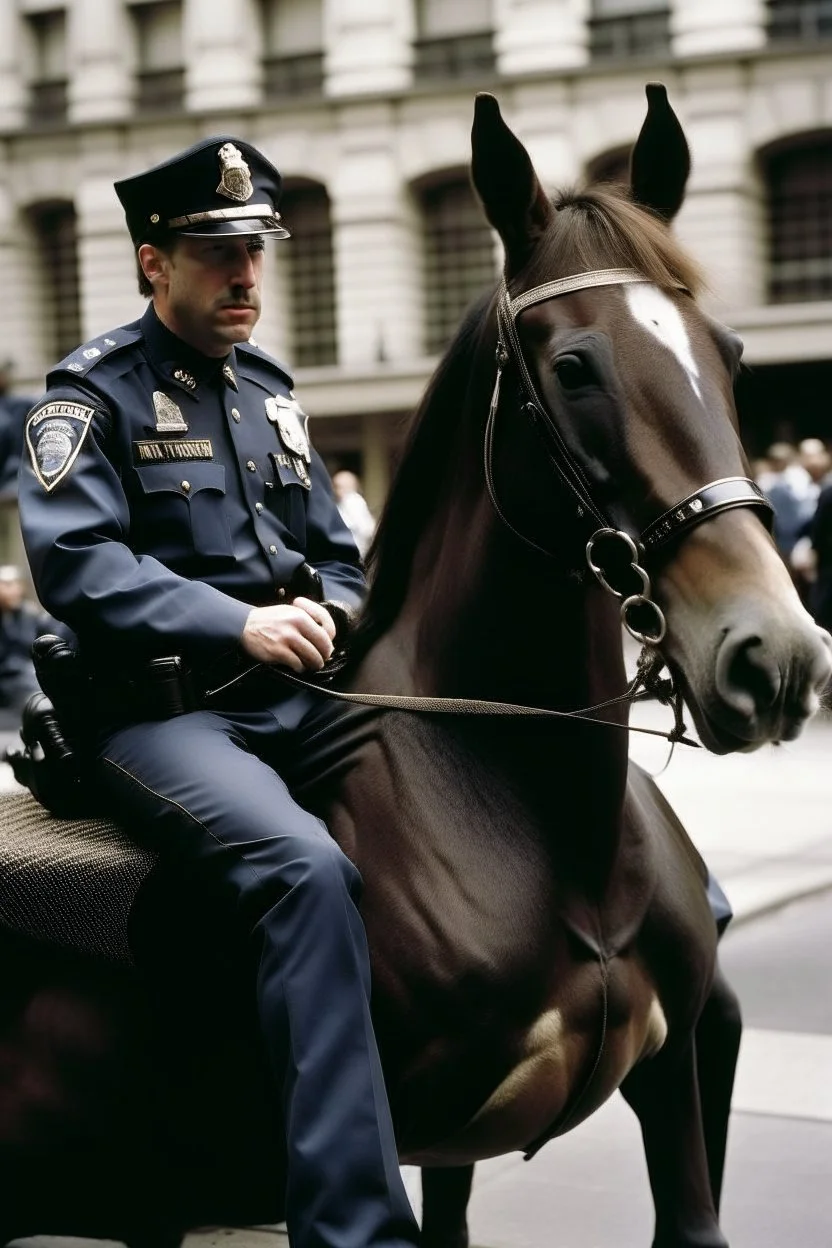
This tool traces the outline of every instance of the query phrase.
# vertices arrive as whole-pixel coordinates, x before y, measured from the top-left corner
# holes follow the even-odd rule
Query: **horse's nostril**
[[[780,693],[782,680],[779,666],[767,648],[765,642],[758,635],[733,636],[729,634],[724,641],[718,656],[716,670],[716,687],[723,701],[748,720],[772,707],[776,702]]]

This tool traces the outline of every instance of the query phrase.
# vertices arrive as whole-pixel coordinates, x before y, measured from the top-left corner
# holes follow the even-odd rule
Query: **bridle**
[[[512,298],[503,280],[497,296],[498,338],[496,352],[497,372],[489,409],[484,446],[485,481],[492,504],[502,523],[528,546],[549,557],[556,555],[523,532],[509,520],[497,496],[493,467],[493,451],[496,422],[501,406],[501,392],[504,370],[513,364],[519,383],[521,409],[543,441],[550,462],[575,501],[577,517],[588,533],[583,558],[602,586],[621,601],[621,620],[628,632],[641,644],[656,647],[665,636],[666,622],[660,607],[652,600],[650,577],[643,564],[682,533],[728,509],[753,506],[769,519],[774,510],[756,483],[748,478],[735,476],[710,481],[651,520],[639,534],[633,535],[613,526],[594,498],[590,483],[560,434],[544,402],[540,398],[524,356],[517,328],[517,317],[529,307],[569,293],[605,286],[649,282],[646,276],[629,269],[605,269],[567,276],[535,287]],[[617,545],[628,561],[624,572],[640,581],[640,590],[633,594],[616,587],[599,554],[602,547],[609,549]],[[634,622],[636,614],[641,618],[652,615],[652,628],[638,628]]]

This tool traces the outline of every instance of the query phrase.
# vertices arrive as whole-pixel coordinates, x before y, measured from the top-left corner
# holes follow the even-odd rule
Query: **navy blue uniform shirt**
[[[251,605],[278,603],[292,596],[291,580],[306,561],[320,573],[325,598],[357,606],[364,586],[358,551],[335,506],[326,469],[306,439],[306,419],[292,395],[291,378],[281,366],[252,343],[238,344],[224,360],[209,359],[186,345],[160,322],[151,303],[142,319],[82,346],[47,375],[47,393],[27,417],[19,487],[21,525],[35,585],[44,608],[75,630],[85,650],[111,655],[123,663],[143,656],[181,653],[196,662],[210,662],[238,644]]]

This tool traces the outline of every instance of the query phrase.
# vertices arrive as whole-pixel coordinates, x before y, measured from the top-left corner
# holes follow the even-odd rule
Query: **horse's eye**
[[[554,367],[556,375],[561,385],[568,390],[576,389],[592,383],[594,379],[592,368],[586,360],[576,355],[564,355],[556,361]]]

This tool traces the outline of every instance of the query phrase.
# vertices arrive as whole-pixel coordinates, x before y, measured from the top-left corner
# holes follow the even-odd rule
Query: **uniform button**
[[[277,597],[282,600],[286,597],[286,592],[285,588],[281,587],[277,590]]]
[[[180,482],[182,490],[186,493],[190,491],[191,487],[189,481],[185,480]]]
[[[255,472],[257,467],[255,462],[253,460],[249,460],[246,465],[247,469],[251,472]]]
[[[276,545],[270,545],[269,548],[269,553],[273,555],[277,555],[277,549]]]
[[[264,505],[258,501],[255,505],[255,509],[257,514],[261,514],[264,510]]]
[[[232,408],[231,414],[234,421],[239,423],[241,419],[241,415],[238,409]]]

